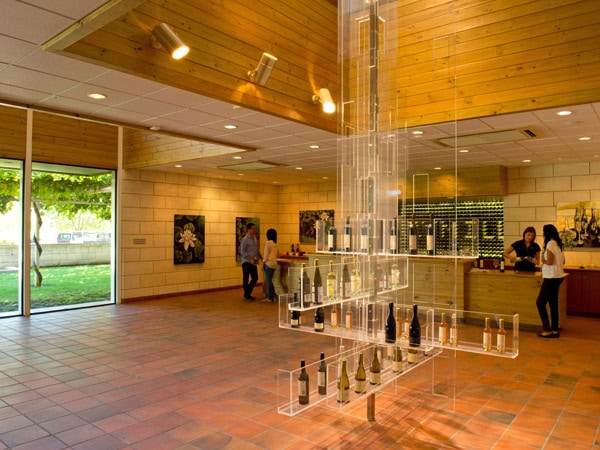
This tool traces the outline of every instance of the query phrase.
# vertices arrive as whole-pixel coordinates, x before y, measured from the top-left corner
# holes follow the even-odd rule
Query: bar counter
[[[541,328],[541,321],[537,310],[536,303],[542,281],[541,272],[530,273],[524,272],[515,273],[512,269],[504,272],[489,270],[473,269],[465,274],[464,299],[464,310],[505,314],[519,313],[520,327],[529,330]],[[559,290],[559,324],[561,328],[565,326],[567,314],[567,290],[568,276],[566,276]]]

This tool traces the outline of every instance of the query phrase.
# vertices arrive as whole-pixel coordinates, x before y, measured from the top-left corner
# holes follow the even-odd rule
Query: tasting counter
[[[569,300],[567,304],[567,313],[570,315],[588,317],[600,317],[600,267],[596,266],[565,266],[565,270],[569,275],[569,283],[567,287],[567,294]]]
[[[275,290],[278,295],[289,293],[288,279],[291,270],[292,279],[298,279],[298,274],[294,275],[294,271],[299,271],[299,266],[303,263],[308,263],[309,258],[305,255],[287,255],[283,254],[277,259],[278,267],[273,280]]]
[[[465,274],[464,299],[464,309],[473,311],[486,312],[511,315],[515,313],[519,314],[520,328],[534,330],[541,327],[541,323],[537,309],[536,302],[542,282],[541,272],[530,273],[522,272],[516,273],[512,269],[502,272],[494,270],[480,269],[473,268]],[[559,323],[561,328],[565,326],[567,314],[567,294],[568,276],[566,276],[559,290]]]

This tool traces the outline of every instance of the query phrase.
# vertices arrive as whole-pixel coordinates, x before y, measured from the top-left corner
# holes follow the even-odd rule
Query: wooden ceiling
[[[328,88],[336,99],[337,73],[337,8],[332,0],[265,0],[251,2],[235,0],[213,1],[177,0],[113,0],[43,45],[46,50],[56,52],[227,102],[268,113],[330,131],[336,131],[336,116],[324,114],[311,98],[321,88]],[[153,27],[163,22],[171,26],[192,50],[184,60],[175,61],[163,50],[152,47],[151,38]],[[264,51],[279,58],[265,87],[248,81],[247,73],[256,67]]]

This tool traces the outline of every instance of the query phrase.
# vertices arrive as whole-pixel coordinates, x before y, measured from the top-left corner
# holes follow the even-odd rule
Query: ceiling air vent
[[[530,128],[524,128],[522,129],[515,129],[489,132],[465,135],[460,135],[456,137],[451,137],[435,139],[432,141],[447,147],[464,147],[506,142],[537,138],[537,134]]]

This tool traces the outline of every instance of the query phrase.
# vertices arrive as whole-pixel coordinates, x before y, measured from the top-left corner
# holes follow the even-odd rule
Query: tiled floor
[[[531,332],[521,332],[519,357],[514,360],[461,353],[455,358],[441,358],[442,364],[456,365],[455,401],[431,394],[431,370],[414,370],[375,397],[375,421],[367,421],[364,401],[346,409],[343,414],[321,405],[293,417],[277,414],[277,368],[295,368],[300,358],[313,359],[322,351],[333,355],[336,344],[333,338],[310,333],[300,333],[277,328],[277,306],[269,302],[242,302],[241,290],[209,294],[0,320],[0,447],[23,450],[94,449],[360,449],[583,449],[600,448],[600,320],[569,317],[560,339],[540,339]]]

